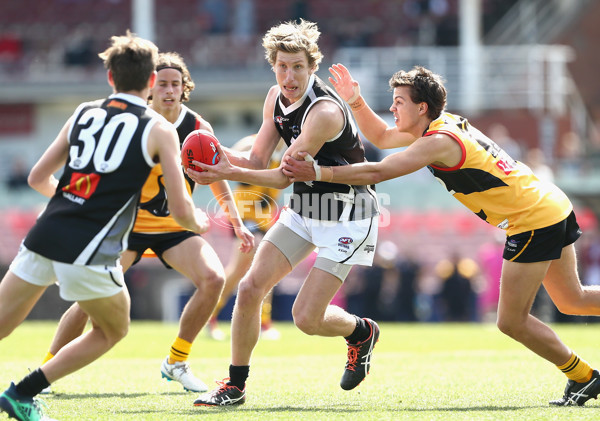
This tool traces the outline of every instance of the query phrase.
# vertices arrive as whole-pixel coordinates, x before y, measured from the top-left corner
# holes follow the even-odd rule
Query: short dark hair
[[[133,34],[128,30],[125,36],[111,36],[111,46],[98,55],[104,60],[104,66],[112,72],[116,92],[142,91],[146,86],[151,75],[155,70],[158,57],[158,49],[155,44],[147,40],[140,38]]]
[[[433,120],[439,117],[446,107],[447,92],[441,76],[421,66],[415,66],[412,70],[408,72],[401,70],[395,73],[389,81],[389,85],[392,91],[395,87],[406,86],[410,86],[410,97],[413,103],[419,103],[424,102],[428,104],[428,109],[427,116]]]

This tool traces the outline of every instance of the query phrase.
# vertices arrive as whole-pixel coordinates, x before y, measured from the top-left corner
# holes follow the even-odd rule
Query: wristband
[[[332,182],[333,178],[333,170],[331,166],[322,166],[318,165],[314,160],[313,163],[313,167],[315,171],[316,174],[315,181],[317,181]]]
[[[304,156],[304,160],[308,162],[311,162],[316,175],[315,177],[315,181],[321,181],[321,168],[309,153]]]
[[[321,168],[317,163],[317,162],[313,160],[313,167],[316,175],[315,177],[315,181],[321,181],[322,171],[321,173]]]
[[[351,103],[355,102],[360,96],[360,89],[356,89],[354,92],[353,96],[346,101],[346,102],[350,104]]]
[[[361,110],[366,107],[366,102],[365,102],[363,97],[361,96],[360,96],[353,102],[348,104],[353,112],[356,112]]]

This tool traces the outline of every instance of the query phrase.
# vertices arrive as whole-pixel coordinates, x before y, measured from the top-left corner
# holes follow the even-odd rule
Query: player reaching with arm
[[[372,351],[379,335],[379,328],[374,321],[357,317],[330,303],[354,264],[371,265],[376,243],[378,212],[375,194],[370,186],[320,183],[295,183],[292,199],[275,224],[261,241],[249,271],[240,282],[232,319],[232,356],[228,379],[212,392],[199,396],[194,405],[233,405],[243,403],[252,352],[259,338],[261,303],[269,291],[300,262],[318,246],[318,255],[294,302],[292,313],[295,325],[306,334],[345,337],[348,347],[348,359],[341,383],[343,389],[353,389],[364,379],[370,368]],[[263,39],[267,59],[272,66],[278,84],[270,89],[264,103],[262,124],[249,154],[244,155],[226,149],[220,162],[213,166],[199,165],[206,172],[187,171],[196,182],[207,183],[225,178],[252,184],[283,188],[291,184],[280,168],[265,169],[280,139],[284,140],[288,146],[286,153],[296,157],[298,151],[309,150],[318,162],[327,165],[342,165],[364,161],[364,150],[349,111],[341,99],[315,75],[322,57],[317,42],[320,34],[316,24],[303,20],[299,23],[284,23],[271,28]]]
[[[143,187],[136,221],[129,239],[127,250],[121,255],[121,264],[125,272],[143,256],[158,257],[168,269],[173,268],[193,282],[196,290],[185,306],[181,315],[178,335],[171,346],[169,354],[162,363],[161,372],[165,379],[178,381],[187,390],[199,392],[208,390],[204,382],[194,376],[187,361],[194,340],[207,321],[220,296],[224,282],[224,269],[215,251],[200,235],[181,226],[174,220],[169,210],[162,166],[157,163]],[[150,92],[151,102],[150,107],[171,122],[177,131],[180,144],[192,130],[203,129],[214,132],[210,124],[182,103],[188,100],[195,85],[182,58],[177,53],[160,53],[157,66],[157,80]],[[48,361],[65,345],[84,331],[88,318],[86,314],[76,302],[62,317],[49,351],[44,361]],[[247,254],[253,247],[252,234],[243,226],[226,180],[209,185],[229,218],[240,243],[240,249]],[[198,215],[203,221],[204,227],[201,233],[209,229],[208,217],[197,208]],[[195,184],[186,176],[186,188],[190,198]]]
[[[562,398],[549,402],[553,405],[582,405],[600,392],[600,374],[565,345],[550,327],[529,313],[542,282],[556,306],[563,313],[575,315],[600,315],[600,289],[595,286],[582,286],[578,277],[574,243],[581,234],[571,203],[565,194],[553,184],[539,180],[527,166],[514,160],[494,142],[475,128],[463,117],[445,112],[446,90],[439,76],[420,66],[408,72],[399,71],[389,79],[393,94],[391,109],[395,120],[395,128],[389,128],[366,104],[361,96],[349,95],[350,91],[358,92],[358,85],[343,66],[337,65],[331,69],[333,86],[348,99],[361,129],[376,144],[392,147],[410,143],[406,150],[390,155],[378,163],[355,164],[343,167],[319,167],[317,176],[314,168],[300,161],[286,159],[283,172],[297,182],[321,179],[334,183],[376,183],[405,175],[424,167],[428,168],[453,196],[486,222],[506,230],[507,236],[504,250],[497,323],[500,330],[556,366],[569,378]]]

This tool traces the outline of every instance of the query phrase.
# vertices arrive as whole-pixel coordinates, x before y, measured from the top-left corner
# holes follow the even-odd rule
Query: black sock
[[[367,322],[363,319],[357,316],[353,316],[356,318],[356,326],[353,332],[349,336],[345,337],[346,341],[351,344],[357,344],[365,340],[369,337],[371,331],[369,326]]]
[[[245,388],[245,383],[249,375],[249,366],[239,366],[229,365],[229,374],[230,378],[228,383],[242,390]]]
[[[31,372],[25,377],[16,385],[16,389],[19,394],[28,397],[32,397],[40,393],[42,390],[50,385],[40,367],[34,371]]]

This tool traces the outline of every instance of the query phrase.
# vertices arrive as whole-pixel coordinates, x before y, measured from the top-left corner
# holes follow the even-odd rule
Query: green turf
[[[567,408],[548,408],[547,400],[561,396],[567,379],[556,368],[500,333],[492,324],[381,324],[380,341],[375,350],[371,374],[356,390],[348,392],[341,389],[339,383],[346,357],[344,341],[339,338],[308,337],[289,324],[276,324],[283,337],[278,341],[261,341],[254,353],[245,405],[232,408],[197,408],[191,405],[197,394],[184,392],[179,384],[160,379],[160,365],[177,331],[177,325],[151,322],[132,323],[129,335],[105,356],[82,370],[53,384],[55,394],[44,398],[49,408],[48,415],[61,420],[181,420],[189,419],[236,420],[567,420],[600,420],[600,402],[592,400],[585,407]],[[8,338],[0,342],[0,387],[20,378],[40,363],[55,330],[56,322],[26,322]],[[207,339],[203,332],[195,343],[190,362],[196,374],[212,386],[212,381],[226,377],[229,360],[229,342],[217,342]],[[582,357],[596,366],[600,366],[600,325],[554,325],[561,338]]]

